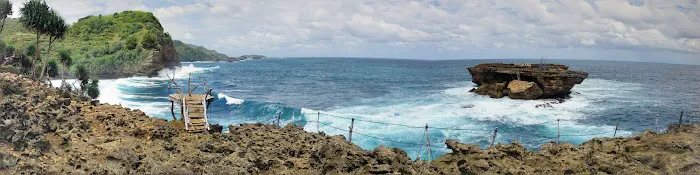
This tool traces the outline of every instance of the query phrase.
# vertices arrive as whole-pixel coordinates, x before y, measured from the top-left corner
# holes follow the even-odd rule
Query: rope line
[[[402,144],[417,146],[421,146],[421,148],[426,145],[423,143],[417,143],[400,141],[388,139],[380,137],[374,136],[353,131],[352,133],[355,134],[360,135],[371,138],[384,141]],[[330,127],[331,128],[342,131],[349,132],[349,130],[344,129],[336,127],[333,126],[322,122],[319,122],[319,124]],[[442,148],[448,148],[445,146],[431,145],[431,147]],[[307,121],[310,122],[318,122],[316,121]]]
[[[564,134],[558,136],[560,137],[572,137],[595,136],[599,136],[605,134],[610,134],[618,131],[651,130],[659,129],[654,122],[649,124],[635,126],[624,128],[617,128],[613,130],[593,133],[581,134]],[[417,143],[394,140],[362,133],[353,130],[352,133],[374,139],[394,143],[417,146],[420,146],[416,157],[420,157],[420,155],[424,150],[426,143]],[[341,116],[325,113],[321,113],[324,115],[342,119],[353,120],[353,119],[357,121],[371,123],[387,125],[400,126],[408,128],[423,129],[427,126],[415,126],[403,124],[392,123],[368,120],[360,118],[348,117]],[[473,129],[450,127],[429,127],[429,129],[440,130],[469,131],[493,131],[490,129]],[[306,122],[312,123],[316,122],[322,125],[338,130],[346,132],[350,132],[349,130],[329,125],[333,122],[323,122],[310,120]],[[532,143],[549,142],[553,142],[557,137],[540,136],[539,139],[529,141]],[[558,119],[560,120],[549,121],[529,125],[542,125],[556,122],[567,121],[577,121],[572,119]],[[442,148],[447,149],[447,147],[442,145],[431,145],[431,148]],[[491,140],[493,135],[488,134],[483,137],[488,140]],[[426,137],[423,137],[423,142],[425,142]],[[648,127],[654,127],[651,129]]]
[[[426,127],[424,126],[415,126],[403,124],[400,124],[392,123],[375,121],[367,120],[359,118],[355,118],[356,121],[371,123],[389,125],[400,126],[410,128],[422,129]],[[468,131],[492,131],[489,129],[475,129],[459,128],[449,127],[451,128],[445,127],[430,127],[429,129],[449,130]],[[346,117],[334,115],[326,113],[321,113],[324,115],[333,117],[338,118],[350,120],[353,118],[351,117]]]

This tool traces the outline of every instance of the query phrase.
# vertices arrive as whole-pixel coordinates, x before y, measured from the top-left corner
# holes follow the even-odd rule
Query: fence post
[[[431,161],[432,157],[431,152],[430,142],[428,130],[428,126],[426,123],[425,130],[426,140],[428,151],[427,149],[428,155],[428,161]]]
[[[688,124],[690,124],[688,125],[692,124],[693,120],[693,115],[690,115],[689,122]]]
[[[351,126],[349,128],[349,142],[353,143],[352,142],[352,133],[354,125],[354,116],[351,120]]]
[[[679,124],[679,128],[681,126],[682,122],[683,112],[685,111],[681,111],[678,124]]]
[[[619,117],[616,125],[613,137],[614,139],[616,137],[616,133],[618,129],[620,121],[620,117]]]
[[[655,131],[656,129],[658,134],[659,133],[661,132],[659,128],[658,122],[659,114],[656,115],[655,124]]]
[[[317,115],[317,122],[316,120],[317,124],[317,133],[320,133],[319,125],[320,121],[320,112],[318,112]]]
[[[492,147],[494,145],[496,136],[497,136],[498,128],[496,127],[493,134],[491,145]]]
[[[558,128],[556,144],[558,145],[559,144],[560,136],[560,119],[557,119],[557,130]]]
[[[281,127],[280,120],[281,116],[281,112],[279,112],[277,118],[277,123],[278,127]]]

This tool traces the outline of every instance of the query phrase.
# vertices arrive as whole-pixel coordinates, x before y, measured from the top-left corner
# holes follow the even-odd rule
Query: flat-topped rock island
[[[513,99],[536,99],[559,98],[567,98],[574,85],[582,83],[584,79],[588,77],[588,73],[579,71],[568,70],[568,66],[557,64],[513,64],[489,63],[487,64],[481,64],[467,68],[472,77],[472,82],[476,83],[478,87],[470,91],[482,95],[487,95],[492,98],[501,98],[507,96]]]

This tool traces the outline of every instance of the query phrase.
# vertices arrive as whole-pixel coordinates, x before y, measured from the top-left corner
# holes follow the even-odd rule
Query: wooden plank
[[[204,115],[200,113],[190,113],[187,115],[191,118],[189,119],[199,119],[204,117]]]
[[[188,131],[199,130],[206,130],[206,126],[200,125],[202,126],[192,125],[194,126],[190,126],[188,130]]]
[[[171,101],[179,102],[183,101],[181,100],[183,96],[186,96],[186,100],[189,101],[203,101],[205,97],[205,94],[194,94],[190,95],[186,94],[171,94],[167,97]],[[206,96],[208,101],[209,100],[214,99],[214,97],[210,95],[208,96]]]
[[[203,113],[204,111],[204,109],[200,107],[201,108],[195,108],[191,107],[187,110],[191,113]]]
[[[204,124],[207,122],[203,119],[191,119],[190,122],[191,120],[190,124]]]

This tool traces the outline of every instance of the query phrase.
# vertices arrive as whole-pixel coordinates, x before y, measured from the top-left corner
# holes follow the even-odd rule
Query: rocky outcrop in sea
[[[500,144],[483,149],[477,145],[465,144],[449,139],[445,144],[453,151],[430,162],[411,160],[402,149],[381,146],[371,150],[365,150],[349,142],[342,136],[329,136],[323,133],[304,132],[303,127],[292,125],[281,127],[265,124],[245,124],[228,126],[230,133],[221,133],[220,125],[208,133],[192,133],[184,132],[182,120],[169,121],[149,117],[142,112],[115,105],[102,104],[66,91],[50,88],[47,84],[33,81],[21,75],[0,72],[0,174],[700,174],[700,136],[700,125],[671,125],[666,133],[660,134],[648,131],[637,136],[622,138],[596,138],[580,145],[547,143],[538,151],[527,150],[520,143]]]
[[[502,64],[494,63],[492,64],[481,64],[467,68],[472,77],[472,81],[479,86],[471,91],[483,95],[487,95],[493,98],[501,98],[507,96],[513,99],[534,99],[557,98],[567,98],[575,84],[580,84],[589,74],[585,72],[567,70],[568,66],[556,64]]]

